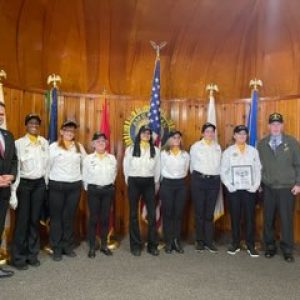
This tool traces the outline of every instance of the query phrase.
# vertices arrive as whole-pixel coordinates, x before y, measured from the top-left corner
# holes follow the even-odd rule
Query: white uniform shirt
[[[249,145],[245,145],[245,149],[242,153],[238,148],[237,145],[232,145],[227,148],[224,152],[222,157],[221,166],[221,179],[224,184],[230,192],[235,192],[237,188],[233,185],[232,178],[232,167],[242,165],[250,165],[252,170],[253,176],[253,183],[251,187],[248,191],[253,193],[259,188],[261,180],[261,164],[259,156],[257,149]]]
[[[50,172],[49,176],[50,180],[68,182],[74,182],[82,180],[81,168],[83,159],[85,157],[86,153],[82,145],[79,144],[80,148],[80,152],[77,152],[75,145],[72,145],[67,151],[61,147],[59,147],[57,142],[53,142],[49,147],[50,151]]]
[[[219,144],[213,141],[209,145],[203,139],[196,142],[191,146],[190,153],[190,161],[191,159],[190,168],[191,174],[194,170],[205,175],[220,175],[220,168],[221,156],[222,152]]]
[[[102,186],[113,184],[115,182],[117,171],[117,162],[114,156],[110,154],[106,153],[100,158],[95,152],[88,155],[84,158],[83,165],[83,175],[84,187],[87,191],[87,185],[92,184]]]
[[[38,135],[36,143],[31,143],[29,138],[27,134],[26,135],[15,141],[16,151],[18,159],[18,172],[16,180],[12,188],[16,190],[19,184],[20,178],[31,179],[38,179],[44,177],[45,179],[45,183],[48,184],[49,166],[49,146],[48,141],[44,138]]]
[[[189,165],[189,159],[190,161],[189,154],[185,151],[181,150],[180,152],[176,154],[176,155],[171,152],[163,151],[161,153],[161,175],[163,178],[174,179],[180,179],[186,177],[188,171]]]
[[[126,184],[129,176],[136,177],[154,177],[155,183],[158,183],[160,178],[160,150],[155,146],[155,157],[153,158],[150,157],[150,147],[145,148],[141,147],[141,157],[135,157],[131,154],[133,154],[133,146],[130,146],[126,149],[123,163],[123,167]]]

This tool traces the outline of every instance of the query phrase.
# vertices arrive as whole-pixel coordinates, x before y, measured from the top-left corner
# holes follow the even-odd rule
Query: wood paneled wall
[[[65,91],[76,91],[86,93],[97,93],[105,87],[114,94],[123,94],[148,96],[155,54],[148,40],[167,41],[167,46],[161,51],[162,96],[170,99],[183,96],[192,98],[200,95],[205,98],[205,85],[212,81],[217,82],[221,89],[221,101],[248,96],[248,81],[256,76],[264,81],[263,93],[272,96],[300,93],[300,51],[299,16],[300,0],[270,1],[238,0],[227,1],[181,0],[113,0],[73,0],[70,6],[70,0],[52,1],[48,0],[26,1],[10,1],[0,0],[0,65],[8,74],[7,82],[26,88],[46,88],[46,80],[48,75],[54,72],[62,76]]]
[[[122,162],[124,147],[122,138],[124,121],[128,118],[132,110],[148,104],[149,99],[136,98],[124,96],[106,95],[109,107],[111,134],[111,152],[116,155],[119,163],[116,186],[115,209],[115,233],[122,236],[128,231],[128,208],[127,193],[122,171]],[[79,141],[90,151],[90,140],[93,133],[99,126],[101,105],[104,97],[99,95],[60,93],[58,104],[58,120],[59,126],[65,118],[74,118],[79,122],[78,137]],[[47,135],[47,114],[44,103],[44,95],[42,91],[26,91],[13,88],[5,87],[4,94],[6,105],[8,127],[17,138],[24,134],[24,116],[31,112],[39,113],[42,117],[43,121],[41,128],[41,135]],[[173,120],[176,127],[183,131],[184,145],[188,150],[190,145],[200,137],[200,128],[206,119],[206,99],[174,99],[162,101],[162,108],[167,116]],[[258,123],[258,129],[260,137],[267,133],[267,118],[270,113],[276,111],[282,113],[285,119],[285,130],[300,140],[300,96],[277,99],[263,99],[259,102]],[[232,101],[229,105],[225,103],[218,104],[218,98],[216,102],[219,140],[223,148],[231,143],[233,127],[245,122],[245,115],[248,99]],[[78,230],[83,238],[85,234],[86,214],[86,205],[84,194],[81,200],[77,221]],[[193,217],[190,200],[188,200],[183,231],[190,239],[193,235]],[[299,198],[296,205],[295,220],[295,239],[300,242],[300,207]],[[230,229],[228,213],[223,217],[217,221],[217,230],[222,231]],[[261,235],[262,222],[261,203],[257,209],[257,234]]]

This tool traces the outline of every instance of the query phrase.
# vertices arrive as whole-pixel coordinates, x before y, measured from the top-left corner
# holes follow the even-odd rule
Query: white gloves
[[[236,192],[236,188],[232,185],[231,184],[227,186],[228,191],[231,193]]]
[[[16,191],[12,190],[11,191],[11,196],[9,202],[10,205],[13,210],[15,210],[17,208],[18,204],[18,200],[16,195]]]

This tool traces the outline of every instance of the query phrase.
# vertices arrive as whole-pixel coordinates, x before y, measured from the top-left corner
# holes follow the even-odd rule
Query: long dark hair
[[[141,137],[140,137],[142,132],[145,130],[142,125],[139,131],[135,138],[133,150],[133,156],[136,157],[140,157],[141,155],[141,151],[140,147]],[[155,148],[153,142],[152,133],[150,130],[150,134],[151,133],[149,142],[150,148],[150,157],[153,158],[154,158],[156,153],[155,152]]]

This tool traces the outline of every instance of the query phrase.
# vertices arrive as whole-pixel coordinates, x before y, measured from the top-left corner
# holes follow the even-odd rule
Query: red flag
[[[109,113],[108,109],[107,100],[105,96],[104,101],[102,105],[102,109],[100,113],[100,132],[105,134],[107,139],[106,151],[109,153],[110,151],[110,134],[109,117]],[[111,207],[109,219],[109,229],[108,240],[109,242],[112,234],[113,234],[114,228],[114,202]]]

